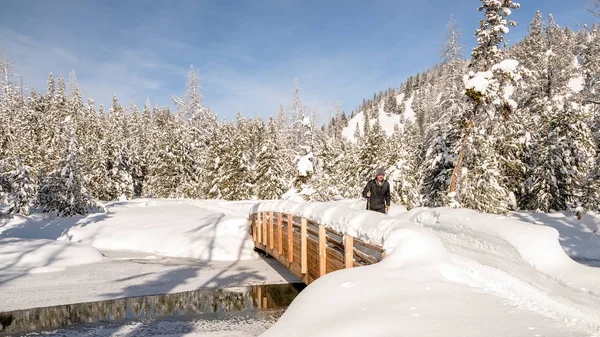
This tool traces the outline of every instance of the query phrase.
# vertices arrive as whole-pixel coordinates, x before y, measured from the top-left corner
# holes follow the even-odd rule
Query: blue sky
[[[439,61],[439,47],[448,17],[453,13],[462,29],[467,54],[474,43],[473,34],[482,15],[477,10],[480,0],[428,0],[414,1],[392,0],[251,0],[175,1],[157,0],[135,1],[106,0],[102,1],[51,1],[3,0],[0,13],[0,44],[14,63],[15,72],[22,75],[26,85],[44,92],[49,72],[66,76],[74,68],[85,96],[92,95],[98,104],[109,104],[114,93],[125,106],[133,99],[140,105],[148,98],[162,105],[169,104],[171,95],[180,95],[185,91],[186,73],[192,63],[199,70],[204,89],[205,103],[218,111],[222,118],[233,119],[238,108],[246,115],[267,117],[276,113],[279,103],[289,106],[294,78],[299,78],[303,102],[317,106],[325,117],[328,101],[340,101],[347,113],[357,107],[363,99],[372,96],[373,92],[399,86],[407,77],[430,67]],[[536,10],[540,9],[545,15],[553,13],[559,25],[591,24],[595,18],[584,11],[585,0],[521,0],[522,7],[511,16],[521,24],[507,36],[512,42],[522,39]]]

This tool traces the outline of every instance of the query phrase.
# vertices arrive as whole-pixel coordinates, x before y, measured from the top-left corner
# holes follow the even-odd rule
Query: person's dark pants
[[[386,214],[386,210],[385,206],[381,208],[375,208],[369,209],[372,211],[379,212],[385,214]]]

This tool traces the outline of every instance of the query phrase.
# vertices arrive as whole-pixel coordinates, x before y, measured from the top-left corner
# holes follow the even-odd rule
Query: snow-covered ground
[[[253,245],[248,234],[248,212],[254,202],[185,201],[181,200],[139,200],[107,204],[107,212],[69,218],[55,218],[47,214],[35,214],[27,218],[0,219],[0,311],[146,295],[187,291],[202,288],[216,288],[265,283],[279,283],[297,280],[282,266],[259,258],[253,251]]]
[[[297,204],[289,202],[276,202],[257,206],[261,208],[276,208],[311,218],[368,241],[381,244],[391,253],[385,260],[375,265],[332,273],[318,280],[301,293],[281,319],[262,336],[391,336],[395,335],[446,336],[594,336],[600,335],[600,269],[579,264],[568,257],[559,243],[559,232],[550,226],[541,226],[501,216],[484,214],[462,209],[416,209],[409,212],[397,212],[391,217],[330,204]],[[588,246],[578,251],[594,252],[600,243],[593,239],[577,244]]]
[[[508,217],[478,213],[470,210],[444,208],[407,210],[400,206],[393,206],[389,216],[366,211],[362,201],[342,201],[329,203],[184,201],[170,200],[136,200],[107,204],[108,212],[58,220],[43,214],[0,221],[0,311],[81,302],[210,288],[263,283],[278,283],[296,279],[277,263],[255,258],[248,232],[247,213],[257,210],[279,210],[307,217],[364,240],[384,246],[390,255],[382,262],[375,265],[336,272],[321,278],[304,290],[278,322],[262,336],[393,336],[397,335],[448,336],[600,336],[600,269],[577,263],[569,257],[592,260],[600,258],[600,217],[588,215],[578,221],[569,213],[513,213]],[[77,328],[56,332],[57,335],[88,335],[113,336],[159,335],[168,336],[256,336],[268,328],[273,320],[222,322],[221,326],[200,319],[193,321],[146,321]]]
[[[514,219],[536,224],[549,226],[555,228],[560,234],[559,240],[563,248],[568,255],[575,259],[588,260],[600,260],[600,216],[596,215],[584,214],[580,220],[577,220],[575,216],[569,212],[542,213],[526,212],[512,212],[509,216]]]

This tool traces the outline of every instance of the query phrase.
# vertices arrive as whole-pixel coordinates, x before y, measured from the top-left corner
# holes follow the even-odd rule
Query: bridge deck
[[[344,235],[324,226],[306,219],[276,212],[260,212],[250,215],[251,230],[256,250],[260,250],[276,259],[307,284],[311,283],[321,276],[337,270],[367,265],[379,262],[385,257],[385,251],[379,246],[370,244],[350,236]]]

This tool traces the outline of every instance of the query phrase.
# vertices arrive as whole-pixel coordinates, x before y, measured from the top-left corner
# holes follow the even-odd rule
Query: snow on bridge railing
[[[250,213],[251,231],[255,247],[272,256],[289,269],[307,284],[332,271],[377,263],[386,257],[386,252],[382,245],[366,241],[349,234],[348,232],[355,232],[348,226],[327,226],[321,214],[329,212],[331,217],[350,216],[354,221],[344,221],[347,225],[357,221],[354,213],[359,213],[364,216],[358,216],[358,220],[372,218],[382,220],[375,212],[360,211],[325,203],[309,203],[303,204],[292,202],[280,201],[278,202],[265,202],[255,206]]]

